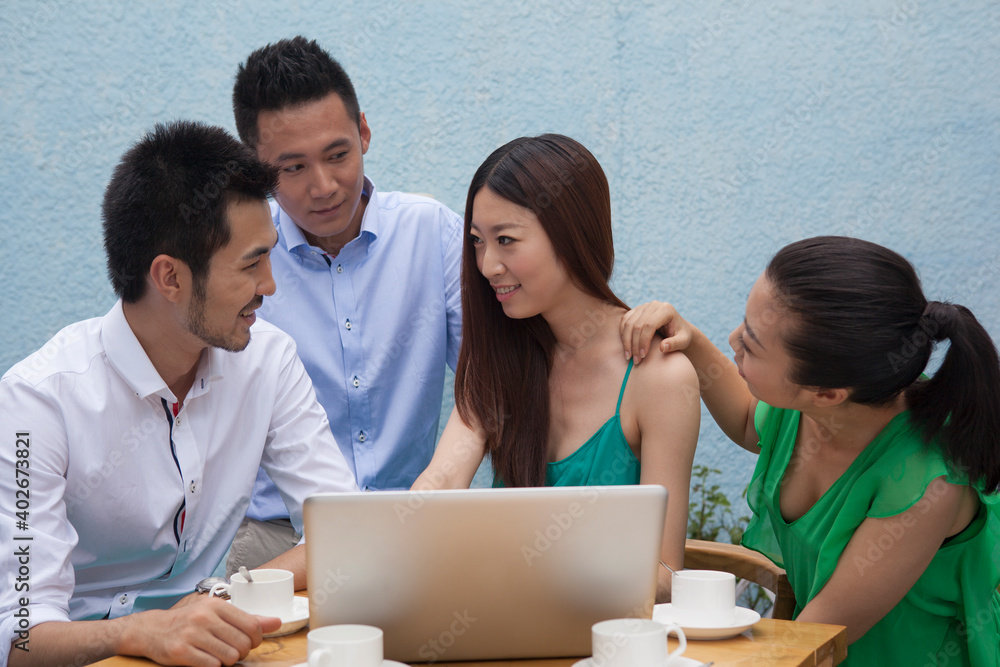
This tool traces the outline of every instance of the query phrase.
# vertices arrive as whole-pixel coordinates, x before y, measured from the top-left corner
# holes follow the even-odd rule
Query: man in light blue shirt
[[[431,460],[436,440],[446,364],[455,369],[461,339],[460,272],[463,220],[434,199],[395,192],[379,192],[364,173],[363,159],[372,136],[347,73],[317,43],[299,37],[270,44],[252,53],[237,72],[233,95],[234,114],[241,139],[262,159],[278,166],[281,179],[270,211],[280,239],[271,256],[277,291],[260,312],[262,317],[292,334],[336,439],[362,490],[407,489]],[[261,470],[248,514],[233,546],[229,562],[230,572],[240,565],[252,567],[297,541],[281,498]]]

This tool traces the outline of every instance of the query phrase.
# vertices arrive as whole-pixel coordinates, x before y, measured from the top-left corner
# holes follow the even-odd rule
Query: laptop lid
[[[309,496],[304,507],[311,628],[352,622],[382,628],[386,659],[411,662],[589,656],[592,624],[609,618],[651,617],[667,498],[666,488],[656,485],[592,487],[560,487],[326,494]]]

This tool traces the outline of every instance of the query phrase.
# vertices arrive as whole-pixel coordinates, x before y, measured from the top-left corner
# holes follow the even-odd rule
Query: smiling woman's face
[[[563,264],[559,259],[548,236],[534,213],[501,197],[485,186],[475,195],[470,235],[475,249],[477,266],[480,272],[489,282],[508,317],[522,319],[549,312],[561,302],[567,290],[575,288]]]

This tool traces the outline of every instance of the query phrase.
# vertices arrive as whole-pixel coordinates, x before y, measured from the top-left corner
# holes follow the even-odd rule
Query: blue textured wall
[[[942,3],[913,0],[782,1],[708,0],[698,3],[517,0],[505,3],[427,2],[191,2],[133,3],[4,0],[0,21],[0,176],[6,204],[0,210],[0,283],[3,287],[0,370],[6,369],[70,321],[103,314],[114,301],[105,275],[100,236],[100,200],[111,170],[124,149],[155,122],[184,116],[233,128],[229,98],[234,69],[256,46],[301,32],[316,38],[351,72],[374,135],[366,169],[380,187],[431,193],[461,213],[470,174],[493,148],[517,136],[557,130],[590,146],[611,178],[618,260],[614,285],[629,303],[668,298],[721,344],[741,316],[746,293],[774,250],[791,240],[822,233],[851,234],[889,245],[916,262],[930,297],[966,303],[999,338],[1000,221],[1000,5],[994,0]],[[724,469],[726,491],[736,495],[749,478],[753,458],[727,443],[707,415],[697,461]]]

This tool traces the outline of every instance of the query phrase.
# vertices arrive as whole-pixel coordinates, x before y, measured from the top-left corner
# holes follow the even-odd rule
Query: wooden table
[[[831,667],[843,661],[847,654],[846,627],[767,619],[762,619],[744,634],[732,639],[712,641],[689,641],[685,656],[706,662],[714,660],[714,667]],[[265,640],[240,663],[247,667],[291,667],[305,661],[308,628],[289,636]],[[581,658],[475,662],[447,662],[437,663],[445,667],[569,667]],[[116,657],[95,664],[105,667],[148,667],[153,663],[144,659]],[[677,645],[671,638],[671,648]]]

